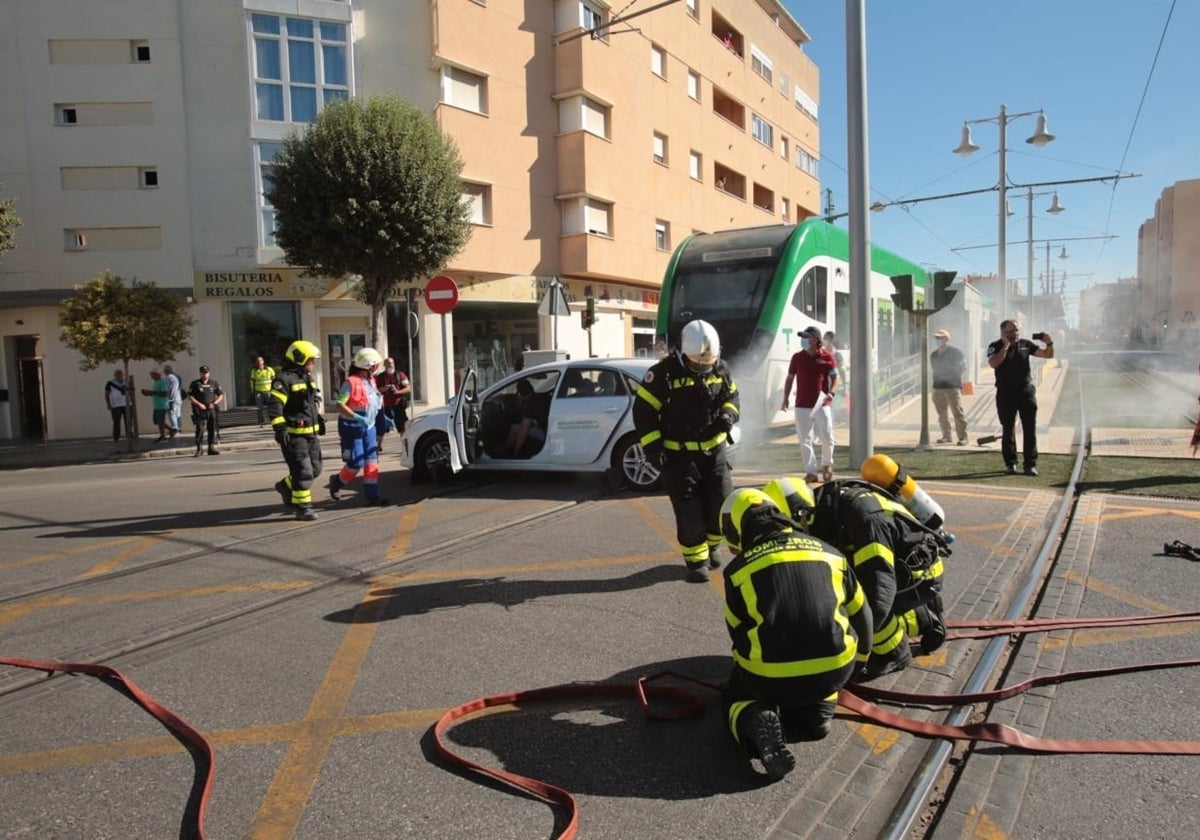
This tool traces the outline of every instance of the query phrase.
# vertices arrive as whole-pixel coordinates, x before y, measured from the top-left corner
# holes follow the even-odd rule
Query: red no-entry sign
[[[430,310],[436,314],[447,314],[453,310],[458,302],[459,292],[457,285],[453,279],[444,275],[437,275],[429,280],[424,290],[425,300]]]

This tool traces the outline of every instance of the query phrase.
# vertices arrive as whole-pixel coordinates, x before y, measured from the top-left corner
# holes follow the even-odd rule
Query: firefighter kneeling
[[[845,557],[829,545],[804,533],[763,491],[743,488],[727,496],[720,514],[723,537],[737,554],[724,569],[727,629],[732,642],[733,670],[722,689],[723,707],[731,734],[751,759],[757,758],[770,778],[781,779],[794,768],[795,760],[784,739],[817,741],[827,736],[839,689],[849,681],[857,665],[866,659],[872,628],[871,611]],[[801,480],[803,503],[813,507],[813,494]]]
[[[276,442],[280,445],[290,474],[274,485],[285,506],[294,512],[297,520],[310,521],[318,518],[312,507],[311,485],[321,472],[322,462],[319,435],[324,433],[324,419],[320,412],[320,393],[312,374],[321,351],[314,343],[298,339],[285,350],[283,369],[272,382],[268,411]]]

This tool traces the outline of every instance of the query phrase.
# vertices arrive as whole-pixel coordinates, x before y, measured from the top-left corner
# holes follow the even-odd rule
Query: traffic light
[[[894,303],[898,309],[911,312],[914,308],[913,285],[913,279],[912,275],[907,274],[905,275],[893,276],[890,278],[895,290],[891,297]]]
[[[581,321],[583,329],[588,330],[593,326],[596,320],[596,305],[594,297],[586,297],[585,307],[581,312]]]
[[[932,289],[927,301],[927,307],[934,310],[939,310],[949,305],[957,294],[957,290],[948,288],[958,273],[954,271],[935,271],[932,278]]]

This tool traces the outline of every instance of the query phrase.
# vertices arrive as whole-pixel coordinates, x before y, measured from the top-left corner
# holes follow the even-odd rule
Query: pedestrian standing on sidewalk
[[[169,437],[172,443],[181,429],[182,386],[180,378],[174,373],[172,365],[166,363],[163,368],[164,378],[168,384],[168,394],[170,405],[170,426]]]
[[[158,370],[152,370],[149,375],[153,381],[152,389],[142,389],[143,395],[152,397],[152,407],[153,421],[158,428],[160,433],[154,443],[161,443],[166,440],[169,429],[170,404],[169,393],[169,384]]]
[[[784,388],[782,410],[787,411],[794,382],[796,387],[794,422],[801,449],[807,482],[832,481],[835,444],[832,425],[832,404],[836,391],[836,361],[832,353],[822,347],[821,331],[812,325],[800,333],[801,349],[792,356]],[[813,438],[821,444],[821,464],[819,477]]]
[[[263,356],[255,356],[254,365],[250,372],[250,380],[257,409],[257,422],[260,427],[264,424],[265,409],[269,400],[270,388],[276,374],[275,369],[266,364]]]
[[[1000,324],[1001,338],[989,344],[987,351],[988,364],[995,371],[997,412],[1002,429],[1002,450],[1006,474],[1016,474],[1017,456],[1015,426],[1018,415],[1022,424],[1024,469],[1026,475],[1037,476],[1038,451],[1036,437],[1036,418],[1037,412],[1036,389],[1032,381],[1029,357],[1034,356],[1048,359],[1054,357],[1054,343],[1050,335],[1044,332],[1034,333],[1033,340],[1044,342],[1041,348],[1029,340],[1019,337],[1019,325],[1015,320],[1007,319]]]
[[[951,334],[943,329],[934,333],[936,347],[930,356],[932,401],[936,411],[942,434],[936,443],[952,443],[950,414],[952,414],[957,435],[957,445],[967,444],[967,425],[960,397],[966,365],[962,352],[949,344]]]
[[[192,406],[192,417],[195,428],[195,457],[200,457],[202,450],[202,440],[207,430],[208,455],[220,455],[216,446],[217,426],[219,405],[224,399],[224,393],[219,383],[210,377],[210,369],[206,364],[199,367],[200,376],[190,384],[188,391],[188,399]]]
[[[378,452],[382,454],[383,448],[382,441],[387,432],[393,430],[403,434],[406,426],[407,415],[406,411],[409,398],[412,390],[410,382],[405,372],[397,369],[394,358],[389,357],[384,360],[384,370],[375,375],[375,386],[383,398],[383,413],[390,422],[384,426],[384,431],[378,435]]]
[[[115,443],[120,440],[122,424],[124,421],[126,436],[129,432],[126,416],[126,385],[122,369],[115,369],[112,377],[106,384],[104,389],[106,405],[109,411],[112,423],[112,438]]]

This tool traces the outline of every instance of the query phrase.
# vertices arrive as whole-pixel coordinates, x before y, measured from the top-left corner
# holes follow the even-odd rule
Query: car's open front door
[[[449,440],[450,462],[452,471],[457,473],[475,460],[479,428],[479,399],[477,391],[477,371],[469,368],[457,395],[454,410],[447,420],[446,432]]]

